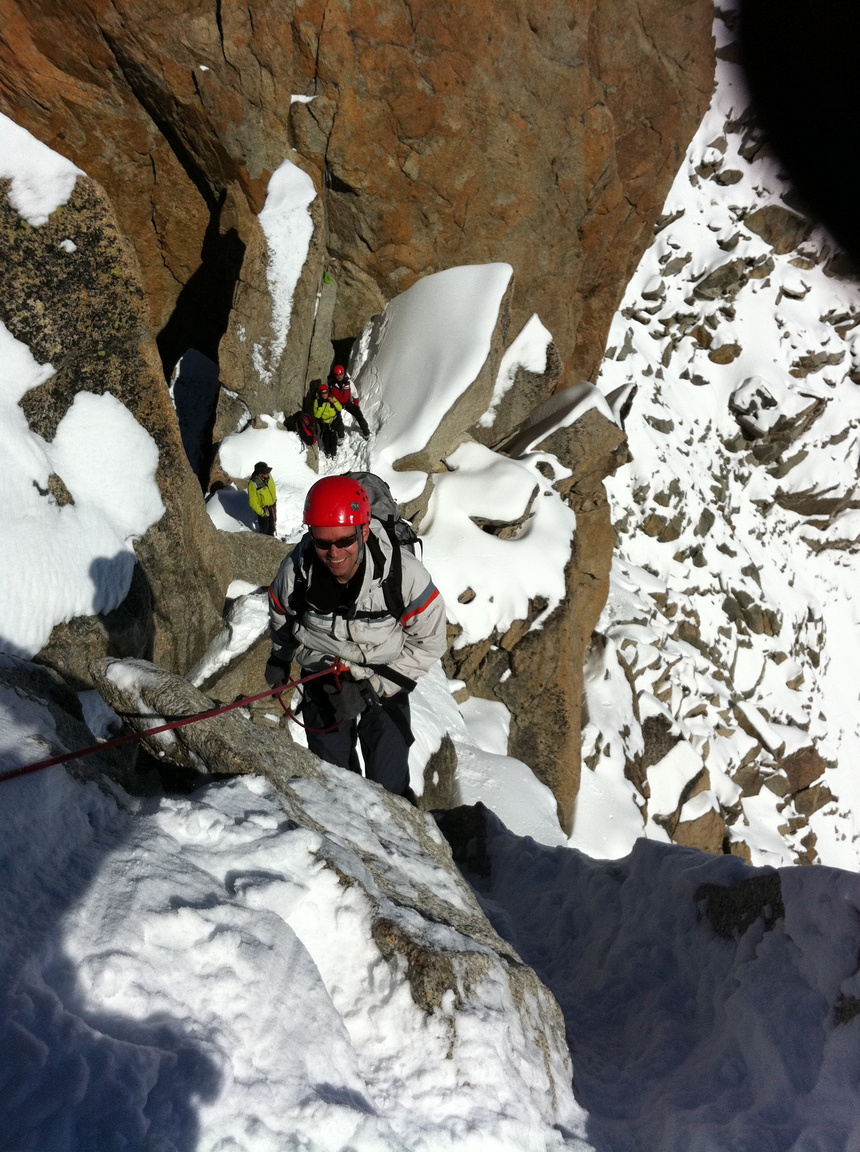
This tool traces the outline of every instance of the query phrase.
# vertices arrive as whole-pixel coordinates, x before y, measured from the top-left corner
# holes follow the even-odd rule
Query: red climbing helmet
[[[361,484],[347,476],[330,476],[317,481],[307,493],[304,510],[304,521],[306,525],[313,527],[358,526],[370,523],[371,507],[367,492]]]
[[[333,373],[335,377],[339,377],[345,375],[345,368],[341,365],[335,365],[333,369]]]

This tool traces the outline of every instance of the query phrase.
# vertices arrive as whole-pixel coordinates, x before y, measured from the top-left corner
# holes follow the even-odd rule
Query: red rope
[[[212,718],[271,696],[277,696],[282,708],[291,715],[281,699],[282,693],[323,676],[331,674],[332,668],[327,668],[300,679],[287,683],[252,696],[240,699],[230,704],[215,708],[139,732],[130,733],[71,753],[67,753],[24,766],[0,775],[0,783],[74,760],[85,758],[98,752],[130,744],[155,734],[174,729],[207,719]]]
[[[314,728],[307,725],[300,721],[294,712],[284,704],[282,697],[279,694],[278,701],[285,715],[296,724],[307,732],[314,734],[326,734],[338,730],[346,721],[345,719],[325,728]]]

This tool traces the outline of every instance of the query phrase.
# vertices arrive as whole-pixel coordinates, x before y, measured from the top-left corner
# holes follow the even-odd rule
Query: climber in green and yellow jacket
[[[264,534],[274,536],[276,527],[276,509],[277,497],[274,479],[271,475],[271,467],[266,463],[262,461],[256,463],[248,487],[248,499],[249,505],[256,515],[258,520],[259,531]]]
[[[325,383],[320,383],[317,387],[313,405],[313,413],[318,442],[325,456],[333,457],[336,453],[338,444],[345,434],[341,415],[342,405],[331,396],[329,386]]]

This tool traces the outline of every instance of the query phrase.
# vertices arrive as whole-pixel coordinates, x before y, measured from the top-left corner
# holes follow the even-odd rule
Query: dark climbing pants
[[[410,731],[410,705],[407,693],[401,691],[381,704],[376,701],[369,701],[357,719],[344,721],[335,731],[322,733],[307,732],[309,750],[323,760],[356,772],[361,772],[355,744],[360,741],[367,777],[397,795],[403,795],[409,783],[408,760],[409,745],[405,733]],[[309,728],[329,728],[334,722],[331,705],[323,693],[308,690],[302,710],[302,721]]]
[[[316,420],[316,431],[318,444],[324,455],[328,457],[332,457],[336,455],[339,440],[336,427],[331,424],[326,424],[320,420]]]
[[[257,516],[258,524],[258,529],[260,533],[273,536],[276,529],[276,518],[273,512],[263,516]]]
[[[361,410],[356,403],[353,401],[344,405],[344,409],[351,414],[357,425],[362,435],[366,438],[369,436],[369,428],[366,420]]]

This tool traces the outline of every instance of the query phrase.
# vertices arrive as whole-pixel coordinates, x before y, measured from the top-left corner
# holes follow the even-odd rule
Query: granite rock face
[[[674,173],[710,97],[713,63],[710,4],[689,0],[668,7],[659,0],[579,0],[573,7],[558,0],[449,8],[424,0],[417,5],[255,1],[227,8],[202,0],[175,9],[161,0],[92,1],[84,6],[62,0],[48,8],[31,0],[16,0],[0,33],[1,109],[102,183],[115,205],[120,227],[137,250],[149,312],[167,368],[190,346],[215,359],[236,288],[238,301],[266,292],[258,214],[270,175],[289,156],[311,175],[320,198],[316,253],[296,297],[297,323],[309,336],[325,259],[339,288],[333,335],[350,338],[393,297],[425,274],[458,264],[506,261],[514,266],[518,287],[510,318],[515,331],[537,310],[573,379],[593,377],[612,313],[647,241]],[[252,340],[242,344],[234,330],[225,363],[230,387],[250,387]],[[298,340],[283,369],[292,389],[307,369],[307,350]],[[291,93],[315,97],[311,102],[290,102]]]
[[[444,660],[449,676],[464,680],[471,695],[503,702],[512,714],[508,754],[524,761],[555,794],[560,824],[569,831],[580,780],[583,668],[593,632],[606,600],[614,542],[614,535],[603,480],[629,459],[625,432],[593,407],[569,426],[556,430],[537,446],[556,455],[573,474],[556,486],[577,516],[573,551],[565,571],[566,594],[561,604],[532,632],[529,626],[547,605],[533,600],[527,619],[515,621],[503,636],[494,634],[481,643],[450,650]]]
[[[253,0],[237,7],[196,0],[176,11],[163,0],[90,0],[83,6],[60,0],[48,8],[31,0],[13,0],[0,34],[0,109],[103,185],[116,213],[116,245],[125,237],[136,255],[142,286],[115,331],[118,340],[131,322],[140,348],[148,321],[168,373],[189,347],[219,363],[221,390],[214,439],[262,413],[295,411],[311,377],[324,371],[331,342],[351,339],[421,277],[460,265],[509,263],[515,272],[485,368],[421,450],[396,462],[397,468],[434,472],[485,412],[506,343],[535,313],[553,336],[543,372],[520,372],[484,442],[498,443],[553,391],[594,376],[614,309],[651,236],[669,185],[709,99],[713,72],[712,7],[703,0],[681,0],[669,10],[658,0],[540,0],[451,8],[425,0],[415,4]],[[577,544],[567,572],[568,598],[539,633],[527,634],[529,621],[517,621],[507,636],[458,658],[460,674],[478,694],[502,698],[514,713],[511,752],[526,759],[556,792],[561,820],[567,825],[578,785],[581,665],[605,592],[612,537],[601,479],[621,461],[623,436],[614,424],[592,428],[594,413],[542,445],[575,472],[564,493],[578,515]],[[185,462],[152,345],[145,346],[146,374],[109,358],[89,367],[99,349],[85,345],[78,359],[85,374],[76,387],[107,388],[90,376],[106,371],[159,446],[167,515],[142,541],[138,553],[152,596],[153,635],[131,635],[121,644],[56,636],[56,653],[79,647],[76,675],[98,654],[150,657],[172,671],[188,671],[218,627],[227,581],[241,566],[212,530]],[[278,325],[271,250],[259,218],[272,175],[288,158],[313,186],[313,234],[293,292],[288,336]],[[65,404],[38,396],[23,405],[38,429]],[[23,310],[17,322],[28,344],[38,323]],[[75,195],[102,195],[96,183],[81,180]],[[406,511],[421,517],[430,484]],[[46,388],[68,387],[61,372]]]
[[[104,191],[91,180],[79,176],[70,200],[38,228],[27,224],[12,207],[5,193],[0,196],[0,263],[9,270],[0,307],[0,318],[12,335],[27,344],[38,363],[51,363],[56,371],[47,381],[26,393],[20,403],[31,429],[49,442],[79,391],[113,394],[151,435],[160,451],[156,477],[166,511],[135,546],[142,573],[131,591],[132,602],[101,618],[82,618],[57,628],[46,659],[79,680],[85,679],[85,658],[100,654],[151,655],[166,667],[184,672],[198,658],[218,628],[229,573],[217,533],[206,515],[199,488],[183,450],[174,411],[151,338],[135,255],[122,235]],[[61,504],[70,498],[57,477],[55,497]],[[76,246],[72,255],[61,250],[60,241],[70,241]]]

